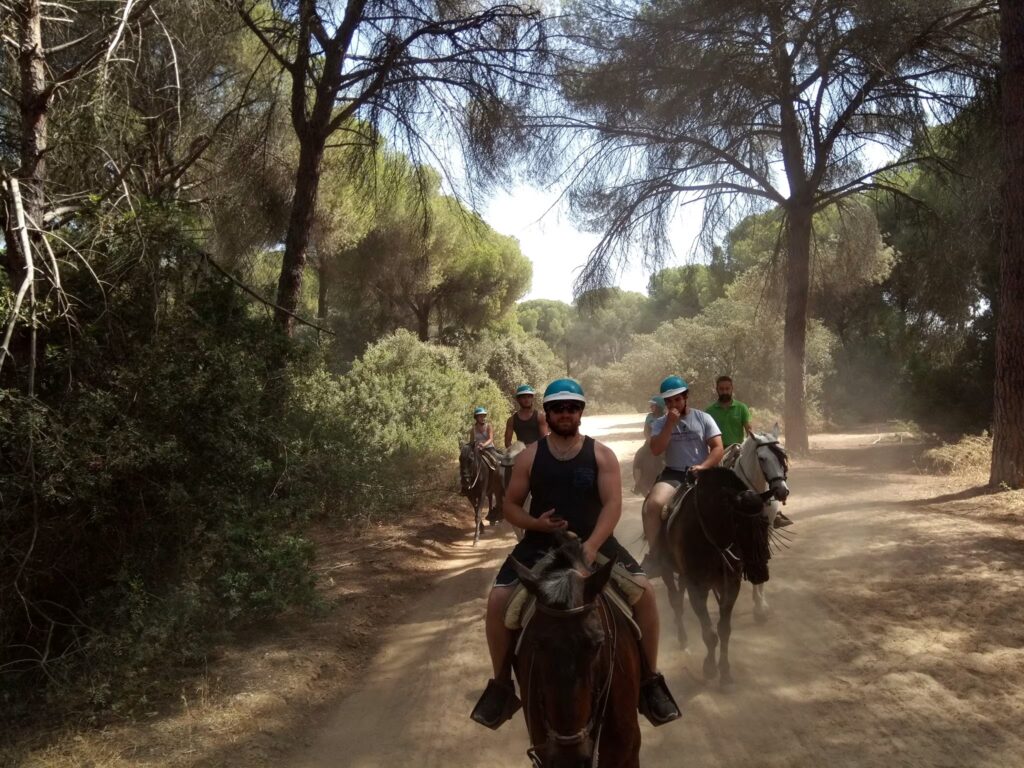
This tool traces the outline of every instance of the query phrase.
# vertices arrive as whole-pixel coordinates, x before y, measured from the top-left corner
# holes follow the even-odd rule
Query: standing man
[[[517,412],[512,414],[507,421],[504,439],[505,448],[512,446],[513,438],[528,446],[549,434],[549,430],[546,420],[542,420],[539,414],[534,408],[535,391],[528,383],[518,387],[515,394],[515,399],[519,407]]]
[[[718,466],[724,453],[721,431],[713,419],[705,412],[688,407],[688,386],[683,378],[672,375],[663,380],[659,388],[667,410],[665,415],[653,422],[650,443],[652,453],[657,456],[664,454],[666,466],[645,501],[642,513],[644,534],[649,546],[649,552],[641,565],[649,576],[661,575],[660,557],[660,538],[663,510],[679,487],[684,484],[691,484],[701,470]]]
[[[633,557],[612,535],[621,515],[622,493],[619,463],[612,449],[578,432],[586,400],[580,384],[572,379],[557,379],[546,388],[543,403],[550,434],[527,448],[517,457],[504,505],[506,520],[527,531],[500,569],[488,599],[485,630],[494,673],[471,718],[491,728],[497,728],[514,713],[518,704],[511,679],[511,633],[504,625],[504,611],[518,580],[511,558],[529,568],[557,544],[554,531],[569,531],[579,537],[587,564],[592,566],[599,551],[608,558],[616,558],[643,588],[643,594],[634,605],[635,618],[642,632],[641,648],[651,674],[641,685],[639,708],[657,726],[681,716],[657,667],[659,620],[654,591]],[[522,505],[529,491],[534,500],[530,514]]]
[[[747,435],[752,435],[750,412],[747,404],[733,398],[734,386],[733,381],[729,375],[722,375],[717,378],[716,385],[718,400],[707,407],[706,411],[714,420],[721,431],[724,448],[742,443]]]

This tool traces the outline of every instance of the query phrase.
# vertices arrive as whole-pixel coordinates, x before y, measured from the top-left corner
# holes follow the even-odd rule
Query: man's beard
[[[722,395],[720,394],[718,398],[719,402],[723,403],[728,403],[732,401],[732,394]]]
[[[561,437],[573,437],[577,435],[579,431],[579,423],[571,423],[571,426],[562,426],[550,415],[546,415],[547,424],[553,433]]]

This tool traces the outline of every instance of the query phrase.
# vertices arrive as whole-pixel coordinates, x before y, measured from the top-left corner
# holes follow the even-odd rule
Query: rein
[[[562,747],[574,746],[582,743],[590,736],[594,743],[594,750],[590,762],[591,768],[599,766],[599,752],[600,738],[609,701],[614,674],[617,645],[618,629],[606,599],[601,594],[596,601],[569,609],[558,609],[543,605],[538,601],[536,605],[537,610],[550,617],[561,619],[576,618],[586,615],[596,608],[599,600],[601,607],[601,621],[605,636],[611,638],[610,653],[608,660],[608,672],[603,685],[594,700],[589,721],[578,731],[571,734],[562,734],[551,727],[544,712],[544,722],[547,734],[546,744],[551,742]],[[544,768],[537,746],[531,746],[526,753],[535,768]],[[529,710],[533,697],[533,680],[534,656],[531,660],[528,682],[531,695],[527,703],[527,723],[533,722],[529,715]]]

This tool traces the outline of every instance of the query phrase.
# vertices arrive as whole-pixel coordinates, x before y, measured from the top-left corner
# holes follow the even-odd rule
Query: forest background
[[[46,703],[101,712],[132,700],[148,670],[199,663],[211,643],[289,607],[315,605],[309,526],[381,519],[446,488],[436,469],[448,466],[478,404],[502,425],[515,387],[568,374],[582,380],[592,410],[643,410],[664,374],[680,373],[690,381],[697,407],[711,401],[715,376],[730,373],[761,427],[786,421],[787,246],[794,216],[787,204],[766,200],[718,217],[698,258],[670,266],[651,242],[647,294],[623,291],[585,272],[573,303],[527,300],[532,268],[514,239],[493,231],[474,209],[487,192],[518,173],[537,178],[551,174],[551,157],[531,145],[543,132],[536,94],[561,94],[565,114],[586,98],[582,64],[568,55],[582,32],[527,5],[150,0],[41,4],[33,0],[0,0],[0,178],[3,182],[0,397],[0,702],[5,716],[27,717]],[[900,420],[951,441],[992,428],[1004,204],[1004,104],[999,78],[999,20],[995,4],[909,3],[906,18],[958,13],[961,49],[927,87],[950,94],[930,112],[912,95],[887,104],[920,122],[873,180],[812,211],[803,394],[814,430]],[[569,188],[583,222],[602,233],[601,194]],[[856,15],[858,3],[780,3],[798,20],[829,7]],[[861,133],[900,133],[878,115],[861,122]],[[579,25],[600,15],[579,9]]]

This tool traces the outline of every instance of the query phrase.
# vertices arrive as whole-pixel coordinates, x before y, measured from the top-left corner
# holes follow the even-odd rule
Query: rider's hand
[[[591,543],[589,539],[582,544],[583,557],[585,564],[589,567],[593,567],[595,563],[598,550],[598,548]]]
[[[682,415],[681,411],[675,408],[669,408],[667,412],[667,422],[668,422],[674,425],[680,419]]]
[[[538,526],[534,529],[540,532],[550,533],[567,528],[568,522],[555,514],[555,510],[551,509],[541,515],[536,520]]]

